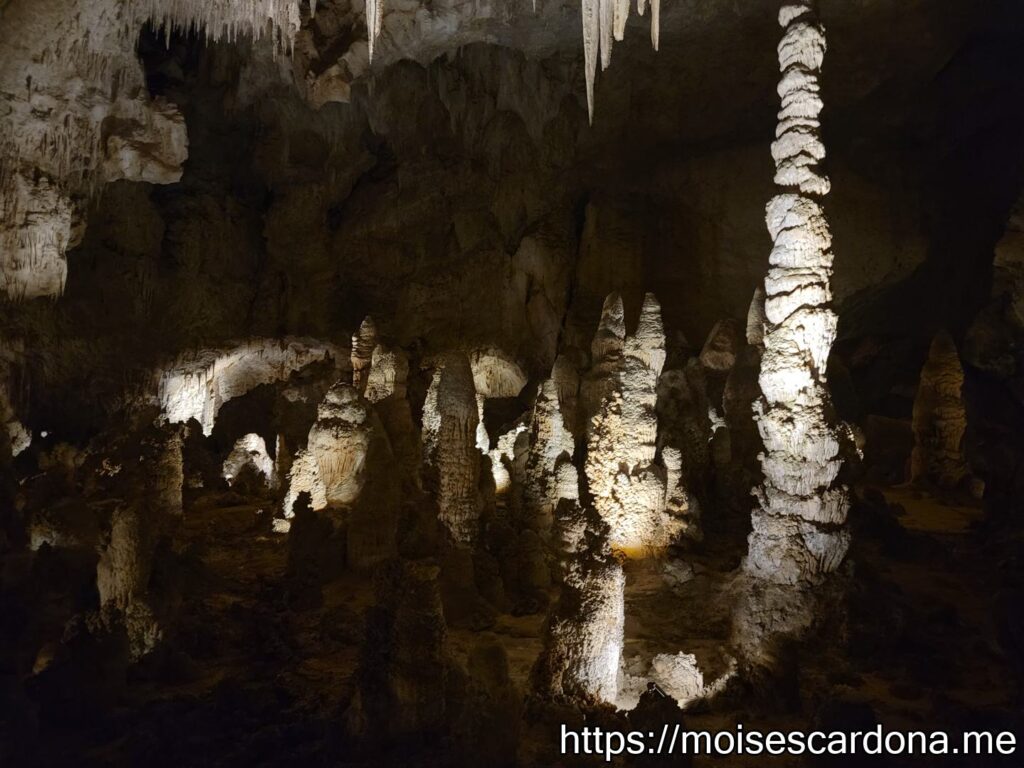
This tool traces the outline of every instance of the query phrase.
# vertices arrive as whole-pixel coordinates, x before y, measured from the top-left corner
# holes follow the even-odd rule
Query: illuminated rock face
[[[318,510],[330,505],[346,505],[356,500],[363,486],[365,464],[373,422],[372,412],[367,404],[350,385],[340,383],[332,387],[318,408],[317,420],[310,429],[307,447],[296,459],[292,466],[290,487],[286,499],[286,513],[300,492],[310,492],[312,509]]]
[[[582,703],[614,703],[618,695],[618,680],[624,635],[624,597],[625,579],[622,566],[612,554],[607,537],[609,530],[594,510],[584,510],[571,501],[559,505],[556,521],[556,532],[562,559],[562,587],[558,601],[549,618],[542,652],[532,671],[532,687],[538,695],[550,699]]]
[[[763,347],[764,339],[764,330],[766,322],[765,311],[765,292],[763,286],[758,286],[752,298],[748,311],[746,325],[746,339],[748,345],[759,348]]]
[[[264,438],[254,433],[249,433],[238,439],[223,465],[223,476],[232,487],[254,481],[268,488],[276,487],[276,474],[273,460],[269,456]]]
[[[955,343],[948,333],[944,331],[936,335],[930,347],[929,357],[922,370],[913,410],[913,427],[915,443],[911,459],[911,479],[916,482],[929,482],[948,489],[960,483],[968,473],[962,449],[962,442],[966,426],[966,415],[962,394],[964,374]]]
[[[656,409],[658,380],[665,361],[664,336],[659,305],[653,294],[647,294],[641,311],[637,333],[623,340],[621,359],[609,356],[618,348],[618,334],[608,333],[604,317],[594,342],[595,357],[605,376],[602,388],[606,393],[590,423],[585,470],[594,505],[609,528],[609,541],[614,549],[636,552],[648,548],[664,547],[671,543],[682,528],[681,520],[665,513],[666,475],[663,467],[655,463],[658,426]],[[624,327],[619,311],[621,300],[605,304],[615,309],[616,329]]]
[[[848,505],[846,490],[835,483],[840,467],[840,434],[834,423],[825,379],[826,363],[837,329],[830,287],[832,270],[831,233],[819,201],[829,190],[829,182],[817,165],[826,155],[820,137],[819,115],[822,107],[818,78],[826,47],[824,34],[808,4],[783,6],[778,19],[785,32],[777,50],[782,74],[778,89],[782,104],[772,153],[776,166],[775,182],[781,190],[767,205],[767,225],[774,244],[765,285],[763,352],[759,380],[762,396],[753,406],[765,449],[760,459],[765,481],[754,492],[759,504],[753,513],[746,570],[756,577],[785,584],[816,581],[839,566],[849,545],[845,524]]]
[[[315,458],[328,505],[345,505],[353,502],[357,499],[365,481],[366,460],[375,425],[372,411],[354,389],[345,385],[337,385],[330,390],[318,409],[317,421],[311,429],[307,449]]]
[[[390,475],[394,461],[387,434],[374,408],[349,384],[339,383],[331,388],[318,408],[317,420],[310,429],[307,448],[299,453],[292,465],[284,506],[285,517],[290,517],[300,493],[309,493],[313,510],[333,509],[347,524],[347,561],[352,568],[365,568],[395,555],[397,528],[397,494],[400,488]]]
[[[472,547],[478,534],[480,509],[479,485],[481,454],[476,444],[479,419],[473,375],[467,355],[453,352],[446,360],[437,388],[437,411],[440,421],[437,437],[437,459],[439,516],[451,539],[457,546]]]
[[[370,403],[378,403],[390,397],[405,398],[409,367],[408,360],[404,352],[378,345],[372,350],[370,370],[366,376],[364,396]],[[355,379],[355,356],[353,352],[353,376]]]
[[[170,423],[183,423],[195,418],[201,425],[206,436],[211,434],[219,411],[225,402],[242,395],[260,385],[285,380],[293,373],[309,365],[331,359],[339,362],[341,352],[332,345],[304,338],[287,337],[281,340],[263,338],[251,339],[231,347],[211,349],[181,355],[161,373],[158,388],[158,399],[163,414]]]
[[[142,67],[136,55],[137,36],[149,10],[121,0],[74,0],[66,3],[5,3],[0,31],[0,289],[15,299],[62,295],[67,272],[65,254],[83,235],[85,200],[104,183],[120,179],[165,184],[178,181],[189,149],[183,116],[174,105],[148,98]]]
[[[594,88],[599,57],[602,70],[607,69],[611,62],[613,41],[623,41],[630,4],[628,0],[582,0],[581,10],[583,25],[583,37],[589,118],[593,122],[594,106]],[[651,41],[653,49],[658,51],[660,35],[660,0],[651,0]],[[644,16],[647,4],[646,0],[637,0],[637,13]]]

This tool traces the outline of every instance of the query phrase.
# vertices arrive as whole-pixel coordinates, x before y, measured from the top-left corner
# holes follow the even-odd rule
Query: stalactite
[[[368,37],[368,57],[372,64],[374,50],[376,41],[380,34],[382,28],[383,14],[383,0],[366,0],[365,7],[366,21]]]
[[[581,16],[586,78],[586,84],[589,120],[593,123],[594,107],[594,89],[599,58],[602,71],[610,66],[614,41],[623,41],[629,13],[629,0],[581,0]],[[660,35],[660,0],[651,0],[651,42],[655,51],[659,49]],[[637,0],[637,10],[639,15],[645,15],[645,0]]]
[[[835,335],[836,317],[831,307],[830,281],[832,269],[831,234],[818,199],[829,191],[829,182],[817,165],[826,153],[819,136],[821,103],[818,79],[826,47],[824,33],[808,3],[783,6],[778,17],[784,33],[777,50],[782,76],[777,89],[782,101],[773,152],[779,193],[767,205],[767,225],[774,244],[765,285],[765,314],[764,349],[759,380],[763,396],[753,406],[766,450],[760,458],[765,480],[755,491],[758,505],[753,514],[746,569],[756,577],[785,585],[817,581],[838,567],[848,547],[848,534],[844,526],[848,505],[846,489],[835,482],[841,465],[841,434],[834,422],[825,376],[827,358]]]

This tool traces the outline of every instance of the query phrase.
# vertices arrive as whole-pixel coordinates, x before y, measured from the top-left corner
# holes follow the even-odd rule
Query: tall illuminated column
[[[766,451],[760,457],[765,481],[753,491],[757,499],[745,568],[755,577],[781,584],[815,583],[840,565],[850,542],[845,525],[848,507],[847,490],[835,481],[841,466],[839,425],[834,418],[826,382],[826,366],[837,325],[830,286],[833,260],[830,231],[821,203],[831,185],[818,166],[826,154],[820,135],[821,96],[818,81],[827,42],[810,0],[783,5],[778,20],[784,31],[778,50],[781,77],[778,87],[781,103],[772,155],[776,165],[775,182],[778,192],[767,205],[766,223],[773,242],[765,285],[764,351],[759,379],[763,396],[753,406]]]

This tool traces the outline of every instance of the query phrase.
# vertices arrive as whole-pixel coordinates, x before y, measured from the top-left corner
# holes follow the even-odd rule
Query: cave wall
[[[28,398],[38,424],[62,420],[88,430],[80,404],[98,399],[111,409],[140,370],[186,348],[254,335],[297,334],[344,340],[370,311],[389,338],[431,352],[454,344],[499,344],[524,361],[534,377],[547,373],[560,344],[586,348],[606,294],[619,289],[633,317],[647,288],[659,291],[670,345],[699,346],[714,323],[725,316],[742,317],[764,273],[769,243],[760,223],[770,190],[771,46],[738,56],[715,45],[733,34],[771,35],[772,14],[755,9],[742,18],[717,7],[696,21],[690,17],[656,55],[633,37],[615,50],[628,64],[602,73],[595,124],[589,127],[576,54],[541,46],[528,52],[477,43],[429,63],[389,60],[345,89],[345,100],[310,106],[294,83],[294,68],[308,63],[308,46],[289,61],[266,41],[212,42],[146,28],[138,43],[149,93],[184,114],[190,147],[181,182],[162,186],[124,180],[108,185],[91,201],[83,242],[69,253],[67,294],[57,303],[39,300],[3,307],[11,337],[28,347]],[[964,78],[980,65],[972,51],[993,34],[994,22],[980,32],[963,5],[895,60],[898,32],[920,19],[890,11],[880,48],[900,76],[887,79],[853,42],[866,31],[855,10],[826,6],[822,12],[835,42],[825,80],[833,194],[828,203],[836,250],[834,285],[844,337],[860,337],[909,314],[907,295],[914,296],[914,324],[936,326],[944,306],[922,299],[940,281],[954,250],[985,253],[990,227],[959,228],[947,213],[966,196],[986,222],[1003,216],[1003,195],[977,195],[959,185],[973,123],[926,137],[906,115],[922,105],[936,113],[963,106]],[[1022,145],[1006,134],[1020,110],[991,115],[1000,133],[989,154]],[[978,257],[959,273],[974,285],[987,267]],[[955,172],[944,182],[934,165],[938,153]],[[649,77],[657,66],[680,75],[674,82]],[[1012,166],[1004,175],[1007,190],[1018,181]],[[694,25],[706,24],[707,40],[693,34]],[[706,87],[712,73],[723,89]]]

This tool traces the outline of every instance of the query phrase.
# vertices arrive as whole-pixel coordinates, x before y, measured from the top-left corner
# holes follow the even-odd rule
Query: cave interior
[[[561,754],[561,727],[805,730],[1024,730],[1024,6],[1017,0],[637,0],[473,0],[0,0],[0,748],[0,765],[574,766],[607,764],[602,756]],[[617,765],[832,765],[810,757],[621,757]],[[944,765],[1020,765],[987,755]],[[934,765],[909,756],[876,765]]]

